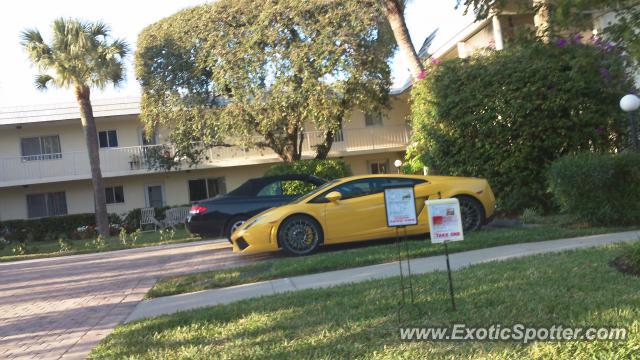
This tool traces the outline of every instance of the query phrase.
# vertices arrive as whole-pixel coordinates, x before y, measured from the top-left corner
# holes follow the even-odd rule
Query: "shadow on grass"
[[[228,358],[352,358],[385,357],[389,358],[510,357],[562,357],[568,348],[579,356],[596,357],[633,351],[639,339],[637,330],[626,342],[557,342],[522,344],[498,342],[466,342],[462,343],[404,342],[399,339],[396,312],[398,300],[398,279],[394,278],[319,290],[308,290],[186,312],[133,323],[120,327],[91,354],[97,358],[140,357],[144,358],[189,357],[198,358],[213,354]],[[640,283],[634,278],[620,274],[606,264],[618,252],[617,248],[609,247],[566,252],[474,266],[454,273],[459,311],[451,311],[445,273],[434,273],[415,277],[416,305],[408,308],[407,316],[412,319],[407,325],[446,325],[461,323],[478,326],[525,324],[529,326],[549,326],[557,324],[580,327],[606,325],[629,326],[639,330],[640,310],[636,307],[640,300]]]

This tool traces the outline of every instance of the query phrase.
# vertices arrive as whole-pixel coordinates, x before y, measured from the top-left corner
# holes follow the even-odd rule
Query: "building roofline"
[[[69,102],[64,103],[57,103],[8,107],[0,108],[0,126],[7,125],[13,125],[68,120],[79,119],[80,115],[77,103]],[[140,97],[127,97],[125,98],[100,99],[92,100],[93,113],[96,118],[101,117],[129,115],[136,115],[140,113]]]

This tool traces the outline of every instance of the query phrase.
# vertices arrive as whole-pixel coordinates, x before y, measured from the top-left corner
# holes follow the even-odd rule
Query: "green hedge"
[[[87,213],[35,219],[0,221],[0,236],[4,237],[6,240],[23,242],[26,241],[55,241],[61,236],[70,239],[93,239],[97,234],[95,227],[95,216],[91,213]],[[121,226],[125,228],[129,233],[139,228],[141,212],[139,208],[132,210],[123,218],[116,214],[109,214],[109,223],[114,225],[110,227],[110,235],[115,236],[119,231]],[[155,208],[155,216],[157,220],[164,219],[166,210],[173,207],[183,207],[191,205],[179,205],[177,206],[167,206],[160,208]],[[87,227],[82,231],[77,230],[82,227]]]
[[[0,231],[8,241],[52,241],[61,236],[71,238],[92,237],[95,233],[93,229],[89,229],[84,236],[76,230],[83,226],[95,227],[95,215],[91,213],[87,213],[35,219],[17,220],[9,220],[0,222]],[[110,224],[120,224],[122,220],[117,214],[109,214],[109,220]]]
[[[555,161],[551,166],[548,173],[550,189],[556,200],[566,212],[574,214],[584,221],[600,225],[619,225],[640,224],[640,154],[626,153],[617,155],[584,153],[579,155],[565,156]]]
[[[488,179],[496,194],[500,210],[509,213],[517,213],[526,208],[550,209],[552,205],[546,184],[546,172],[551,162],[564,155],[588,150],[607,152],[620,149],[625,142],[625,117],[618,107],[619,98],[633,89],[633,83],[625,67],[624,58],[614,49],[603,49],[595,45],[568,41],[546,44],[535,42],[513,43],[503,51],[487,50],[466,59],[451,60],[429,66],[427,76],[412,88],[412,117],[414,133],[407,163],[419,170],[425,165],[435,174],[484,177]]]
[[[311,160],[302,160],[289,163],[280,163],[272,166],[266,171],[265,176],[292,174],[307,174],[316,176],[327,180],[331,180],[353,175],[351,167],[342,160],[324,160],[315,159]],[[313,189],[306,186],[301,183],[291,183],[289,187],[283,189],[286,193],[295,194],[305,193]]]

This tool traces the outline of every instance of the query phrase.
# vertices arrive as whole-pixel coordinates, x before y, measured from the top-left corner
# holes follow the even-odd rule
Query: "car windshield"
[[[329,187],[337,183],[340,179],[334,179],[318,187],[312,191],[308,193],[302,195],[294,199],[291,203],[298,203],[323,191]]]

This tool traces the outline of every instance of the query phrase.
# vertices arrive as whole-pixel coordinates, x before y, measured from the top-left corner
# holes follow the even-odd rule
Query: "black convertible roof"
[[[256,193],[266,185],[275,181],[290,180],[298,180],[307,181],[319,185],[326,183],[328,181],[313,175],[303,174],[285,174],[283,175],[278,175],[255,178],[250,179],[234,190],[227,194],[231,196],[250,196]]]

